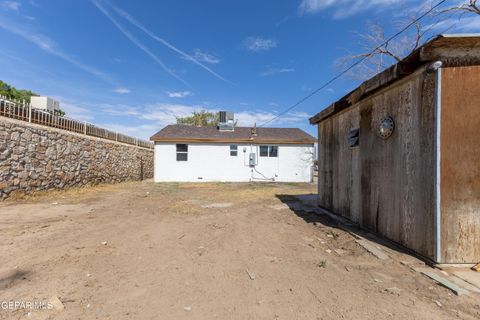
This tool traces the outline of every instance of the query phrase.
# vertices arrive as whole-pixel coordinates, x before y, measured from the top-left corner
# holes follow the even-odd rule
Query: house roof
[[[252,136],[252,127],[235,127],[235,131],[220,131],[215,127],[201,127],[186,125],[168,125],[150,138],[151,141],[166,142],[204,142],[227,143],[253,143],[262,144],[266,143],[283,144],[313,144],[317,139],[298,128],[256,128],[257,136]]]
[[[414,51],[408,56],[401,61],[364,82],[358,87],[308,120],[311,124],[315,124],[340,112],[346,109],[383,88],[413,73],[421,67],[425,65],[439,60],[442,61],[444,66],[465,65],[476,65],[480,64],[480,34],[458,34],[440,35],[425,44]]]

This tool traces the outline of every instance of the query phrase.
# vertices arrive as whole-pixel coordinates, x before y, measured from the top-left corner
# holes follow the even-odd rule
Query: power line
[[[442,0],[432,7],[427,11],[407,25],[384,42],[375,48],[369,53],[354,63],[346,69],[325,83],[321,86],[310,93],[271,119],[265,122],[257,127],[262,127],[271,122],[277,119],[283,115],[287,113],[315,95],[319,92],[351,70],[360,64],[371,56],[379,49],[386,45],[395,38],[407,30],[416,23],[425,17],[448,0]]]

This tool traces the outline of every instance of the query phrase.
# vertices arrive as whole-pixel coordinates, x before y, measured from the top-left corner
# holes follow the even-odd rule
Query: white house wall
[[[313,144],[295,145],[278,145],[278,157],[259,157],[259,145],[238,145],[238,156],[230,156],[230,144],[188,143],[188,161],[176,161],[176,144],[156,142],[155,147],[155,167],[154,178],[155,182],[181,182],[226,181],[238,182],[261,181],[300,182],[312,182]],[[249,167],[249,153],[255,153],[257,163],[255,167]]]

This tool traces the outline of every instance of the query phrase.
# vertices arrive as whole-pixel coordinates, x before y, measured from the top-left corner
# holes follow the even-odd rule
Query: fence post
[[[86,136],[87,132],[87,123],[88,122],[84,121],[84,133]]]
[[[32,110],[30,102],[28,104],[28,113],[29,111],[28,120],[30,124],[32,121]]]
[[[135,145],[138,146],[138,138],[135,138]]]
[[[115,135],[115,141],[119,142],[118,141],[118,132],[116,132]]]

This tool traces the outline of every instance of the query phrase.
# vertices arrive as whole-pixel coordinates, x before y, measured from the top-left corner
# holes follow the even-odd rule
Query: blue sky
[[[393,32],[398,13],[407,10],[418,11],[418,1],[398,0],[359,0],[354,2],[343,0],[238,1],[212,0],[132,1],[96,0],[92,1],[38,0],[0,1],[0,78],[18,88],[30,89],[38,93],[58,98],[68,116],[146,139],[167,124],[175,122],[175,117],[188,114],[195,110],[231,110],[235,112],[240,125],[260,124],[306,95],[338,72],[337,61],[341,57],[361,50],[357,34],[365,30],[367,21],[375,21],[390,26],[386,32]],[[359,82],[346,78],[338,81],[306,102],[269,125],[276,126],[299,127],[314,135],[316,129],[308,124],[308,118],[355,87]],[[480,31],[478,17],[466,17],[449,31],[469,32]]]

